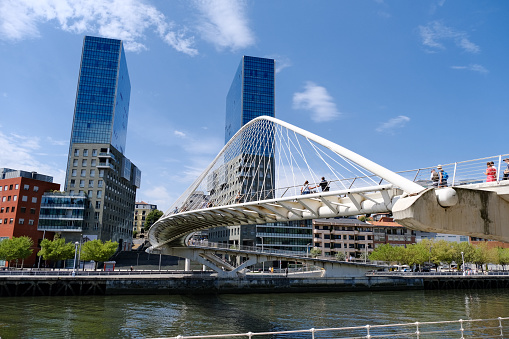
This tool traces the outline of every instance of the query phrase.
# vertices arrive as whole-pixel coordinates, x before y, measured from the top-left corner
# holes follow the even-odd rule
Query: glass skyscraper
[[[226,99],[225,143],[228,143],[238,130],[254,118],[265,115],[275,118],[275,60],[249,56],[243,56],[234,77]],[[226,183],[221,182],[221,188],[214,190],[217,194],[228,195],[232,197],[241,196],[240,202],[274,198],[275,185],[274,138],[272,123],[267,123],[262,137],[242,138],[238,141],[241,145],[236,154],[229,154],[229,158],[225,160],[225,166],[219,171],[237,173],[225,177],[232,178]],[[289,250],[306,252],[307,244],[312,243],[312,232],[311,221],[273,223],[262,225],[250,225],[219,227],[209,231],[209,239],[214,242],[226,242],[233,244],[264,246],[268,248]]]
[[[111,240],[120,242],[125,247],[132,242],[132,217],[134,210],[136,189],[140,187],[141,171],[124,155],[125,151],[131,85],[122,41],[97,37],[86,36],[84,40],[71,135],[65,187],[66,192],[71,196],[85,196],[87,199],[81,235],[66,233],[67,239],[81,236],[91,239]]]

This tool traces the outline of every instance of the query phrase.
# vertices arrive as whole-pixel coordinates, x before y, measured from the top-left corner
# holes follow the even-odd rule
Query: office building
[[[39,244],[43,237],[43,232],[38,230],[38,224],[41,201],[44,192],[60,189],[60,184],[53,183],[53,177],[31,172],[4,168],[0,168],[0,240],[8,238],[26,236],[30,237],[34,243],[32,255],[23,261],[26,267],[31,267],[36,263],[37,253],[40,249]],[[5,266],[5,262],[0,261],[0,267]],[[53,234],[47,234],[49,238]]]
[[[125,155],[125,150],[131,86],[122,41],[118,40],[86,36],[83,46],[69,151],[65,187],[65,191],[71,196],[86,196],[87,200],[81,232],[67,232],[67,240],[76,241],[83,237],[90,239],[110,240],[119,242],[121,249],[129,249],[132,242],[132,220],[134,209],[136,189],[140,187],[141,172]]]
[[[134,219],[133,228],[133,232],[136,231],[138,238],[144,238],[145,234],[145,220],[147,215],[153,210],[157,209],[157,205],[147,203],[143,201],[135,203]]]

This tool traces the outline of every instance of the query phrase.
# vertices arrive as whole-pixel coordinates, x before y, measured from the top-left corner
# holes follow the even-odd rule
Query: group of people
[[[323,192],[329,191],[330,188],[329,183],[325,178],[325,177],[320,178],[322,179],[320,183],[319,184],[311,187],[308,180],[305,181],[303,186],[301,189],[301,194],[303,195],[313,193],[315,193],[314,189],[320,187]]]
[[[432,169],[430,178],[433,183],[433,187],[447,187],[447,183],[448,175],[443,169],[441,165],[437,165],[437,169]],[[497,170],[493,161],[487,161],[487,167],[484,173],[486,176],[486,182],[493,182],[497,181]],[[501,180],[509,180],[509,158],[503,159],[506,165],[506,167],[503,172],[503,176],[502,176]]]

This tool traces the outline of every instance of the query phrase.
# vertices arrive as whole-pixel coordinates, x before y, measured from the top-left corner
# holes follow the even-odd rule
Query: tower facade
[[[140,187],[141,171],[124,155],[125,151],[131,86],[122,41],[113,39],[86,36],[84,39],[71,135],[65,185],[65,190],[71,196],[78,195],[87,197],[81,234],[67,234],[66,239],[74,241],[75,237],[82,236],[91,239],[96,239],[118,241],[125,249],[132,241],[132,217],[134,209],[136,189]]]

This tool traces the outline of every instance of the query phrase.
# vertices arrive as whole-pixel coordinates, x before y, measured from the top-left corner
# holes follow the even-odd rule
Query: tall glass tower
[[[122,41],[97,37],[85,36],[83,45],[72,128],[66,177],[65,190],[70,196],[86,196],[87,200],[82,231],[80,235],[66,234],[68,240],[82,235],[89,239],[111,240],[120,242],[124,248],[128,247],[132,237],[132,217],[134,210],[136,188],[140,188],[141,172],[124,154],[125,152],[131,85]]]

